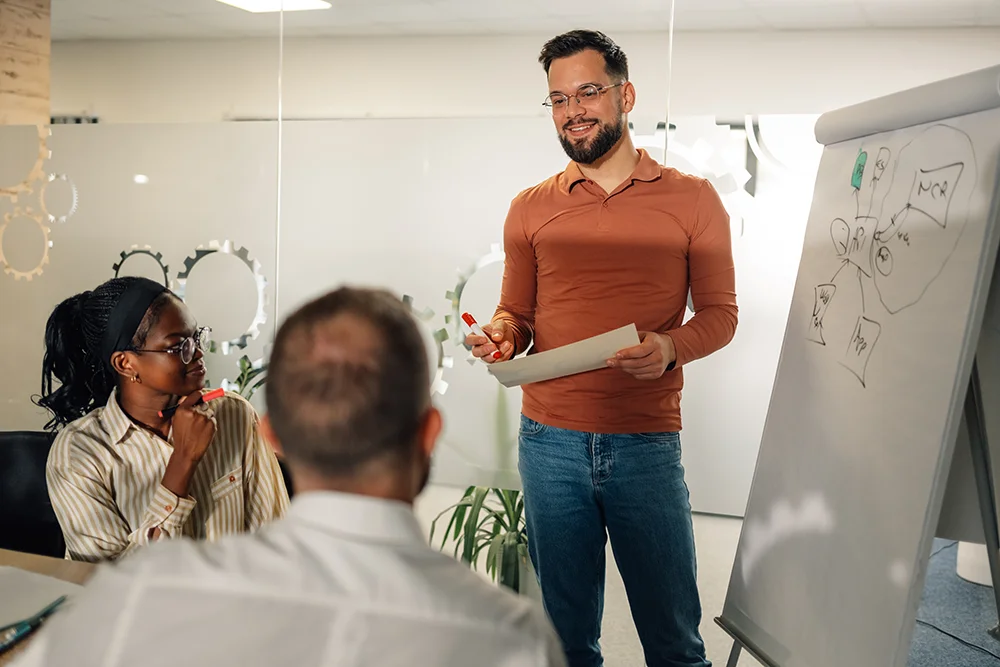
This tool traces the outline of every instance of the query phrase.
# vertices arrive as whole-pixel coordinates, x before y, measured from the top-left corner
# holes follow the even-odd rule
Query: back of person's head
[[[440,428],[440,417],[430,403],[430,375],[426,349],[416,322],[406,305],[397,297],[383,290],[342,287],[301,307],[284,322],[277,333],[269,363],[266,390],[268,428],[291,467],[298,491],[302,475],[327,482],[328,488],[352,488],[378,477],[383,481],[393,475],[409,488],[398,490],[408,501],[417,495],[426,481],[433,445]]]
[[[141,348],[160,311],[172,299],[176,299],[173,293],[145,278],[123,277],[109,280],[93,290],[80,293],[66,299],[56,306],[46,323],[41,395],[34,399],[36,404],[49,410],[53,416],[45,428],[54,429],[67,424],[106,404],[120,376],[111,365],[110,348]],[[135,318],[141,320],[126,345],[114,346],[115,332],[108,329],[122,324],[112,321],[112,314],[127,293],[133,295],[138,292],[146,293],[153,302]]]

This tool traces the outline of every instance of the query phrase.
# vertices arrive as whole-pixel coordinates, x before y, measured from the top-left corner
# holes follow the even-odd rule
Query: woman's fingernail
[[[495,352],[492,355],[494,359],[498,359],[503,356],[502,355],[502,354],[499,350]]]

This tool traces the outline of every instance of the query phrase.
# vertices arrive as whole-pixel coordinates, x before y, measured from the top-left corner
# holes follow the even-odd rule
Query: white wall
[[[671,106],[676,115],[713,115],[729,120],[751,113],[816,113],[1000,62],[1000,29],[945,30],[677,33],[675,46]],[[286,39],[284,59],[284,115],[289,118],[519,116],[541,114],[540,102],[546,91],[542,72],[536,61],[537,51],[548,35],[500,37],[366,38]],[[227,117],[276,117],[277,107],[278,35],[269,40],[153,42],[65,42],[52,45],[52,109],[56,114],[90,112],[106,122],[184,122],[217,121]],[[640,98],[634,119],[641,130],[664,114],[667,85],[667,37],[665,33],[612,34],[628,53]]]

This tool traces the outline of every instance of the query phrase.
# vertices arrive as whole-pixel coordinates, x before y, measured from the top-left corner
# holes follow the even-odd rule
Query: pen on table
[[[204,394],[194,403],[191,405],[196,405],[208,402],[224,396],[225,390],[221,388],[217,388]],[[179,404],[165,408],[157,413],[159,417],[163,418],[171,416],[181,406]]]
[[[67,600],[66,596],[61,596],[41,611],[30,618],[7,627],[0,630],[0,652],[5,651],[13,646],[35,630]]]
[[[489,340],[492,340],[481,328],[471,314],[467,313],[463,313],[462,318],[475,335],[485,337]],[[503,355],[498,348],[492,355],[494,359],[498,359]]]

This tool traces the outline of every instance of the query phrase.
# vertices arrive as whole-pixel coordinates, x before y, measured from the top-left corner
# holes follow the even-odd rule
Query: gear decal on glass
[[[445,328],[433,329],[431,323],[435,315],[434,311],[429,308],[418,310],[415,306],[413,296],[405,295],[401,299],[414,317],[430,330],[435,343],[436,355],[435,367],[431,381],[431,394],[444,395],[449,385],[443,378],[444,369],[453,367],[453,358],[446,354],[443,343],[449,338],[448,332]]]
[[[48,218],[49,223],[57,222],[64,223],[77,211],[79,201],[77,188],[71,179],[66,174],[49,174],[45,182],[42,186],[39,198],[42,211]],[[72,201],[66,213],[61,215],[54,215],[49,209],[46,200],[46,194],[48,185],[56,181],[61,181],[67,184],[71,191],[71,195]]]
[[[184,299],[187,281],[194,267],[205,257],[218,253],[228,254],[238,259],[248,267],[252,274],[257,288],[257,309],[253,320],[245,332],[236,338],[218,343],[223,355],[227,355],[234,349],[246,349],[249,340],[257,338],[260,334],[260,326],[266,323],[266,293],[267,279],[263,274],[259,260],[250,258],[249,253],[245,247],[234,248],[233,242],[227,239],[221,242],[214,240],[207,245],[196,248],[195,254],[184,259],[184,269],[177,274],[175,291],[179,298]]]
[[[158,265],[163,274],[163,283],[165,287],[170,288],[169,266],[163,263],[163,257],[161,252],[154,252],[149,245],[143,246],[133,245],[129,250],[120,252],[120,260],[112,266],[116,279],[119,275],[122,267],[127,260],[132,257],[138,255],[143,255],[151,257]]]
[[[676,128],[670,138],[666,156],[664,153],[664,136],[661,129],[654,135],[634,135],[635,146],[646,149],[657,161],[687,173],[702,177],[709,181],[720,197],[730,215],[735,234],[743,237],[746,219],[752,215],[755,199],[744,187],[752,176],[743,165],[732,160],[729,151],[733,141],[731,125],[717,124],[715,116],[693,116],[678,118],[674,123]],[[753,130],[747,130],[748,141]]]
[[[38,138],[38,152],[35,163],[24,180],[20,183],[9,187],[0,187],[0,198],[6,198],[16,204],[20,195],[33,193],[37,183],[45,181],[46,175],[44,168],[45,161],[51,158],[51,152],[48,147],[48,138],[52,135],[49,127],[40,124],[37,128]]]
[[[470,352],[466,360],[471,365],[477,361],[471,354],[471,349],[465,343],[465,336],[462,330],[462,322],[461,315],[463,311],[461,304],[462,294],[467,284],[474,274],[485,267],[494,264],[504,262],[505,256],[500,244],[492,244],[489,252],[478,259],[465,269],[459,269],[458,273],[459,277],[458,281],[453,289],[446,292],[445,297],[451,303],[450,312],[445,319],[447,323],[453,326],[456,339],[456,345],[460,345]]]
[[[0,263],[3,267],[4,273],[11,275],[18,281],[23,278],[30,281],[36,276],[41,275],[44,265],[49,264],[49,249],[51,245],[49,238],[50,229],[46,226],[43,216],[30,208],[16,208],[11,212],[6,214],[0,227]],[[3,251],[3,236],[9,224],[14,220],[24,218],[34,221],[42,232],[43,238],[43,250],[42,257],[34,268],[28,271],[21,271],[10,265]]]

